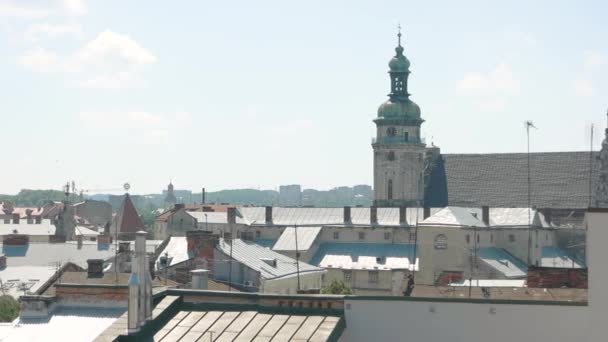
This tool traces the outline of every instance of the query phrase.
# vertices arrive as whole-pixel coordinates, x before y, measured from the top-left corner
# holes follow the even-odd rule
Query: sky
[[[117,192],[128,181],[133,193],[161,192],[171,180],[177,189],[214,190],[237,188],[276,189],[279,185],[297,183],[307,188],[328,189],[338,186],[372,183],[372,139],[377,108],[389,94],[388,62],[395,52],[397,24],[402,25],[405,54],[411,62],[408,90],[423,112],[422,135],[445,153],[491,153],[526,152],[525,120],[532,120],[538,129],[531,131],[531,151],[589,151],[594,124],[593,149],[599,149],[604,135],[608,105],[608,2],[602,1],[248,1],[0,0],[0,140],[4,146],[0,167],[0,193],[15,193],[22,189],[58,189],[68,181],[75,180],[77,188],[94,192]]]

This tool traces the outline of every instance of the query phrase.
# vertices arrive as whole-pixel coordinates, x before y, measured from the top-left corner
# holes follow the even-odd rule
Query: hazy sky
[[[423,135],[448,153],[525,152],[524,120],[533,120],[538,129],[532,132],[532,151],[589,150],[590,124],[596,124],[594,147],[599,148],[606,123],[608,104],[608,1],[491,1],[347,1],[222,1],[0,0],[0,139],[4,147],[0,161],[0,193],[15,193],[22,188],[58,188],[68,180],[75,180],[78,187],[94,191],[120,188],[124,182],[130,182],[134,193],[160,192],[172,179],[177,189],[272,188],[291,183],[323,189],[340,185],[372,184],[372,138],[377,107],[384,101],[389,90],[387,64],[394,52],[398,21],[404,28],[405,54],[411,60],[410,92],[423,111]]]

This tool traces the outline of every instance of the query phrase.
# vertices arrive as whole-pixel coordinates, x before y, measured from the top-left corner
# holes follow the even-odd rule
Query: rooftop
[[[413,262],[415,245],[411,244],[369,243],[322,243],[310,262],[315,265],[325,268],[364,269],[371,270],[378,269],[382,270],[399,269],[413,269],[417,271],[419,266],[419,260],[417,257],[415,263]]]
[[[306,251],[311,248],[317,237],[321,231],[322,227],[301,227],[297,228],[293,227],[287,227],[283,232],[272,248],[274,251],[296,251],[296,228],[297,230],[297,246],[299,251]]]
[[[231,244],[222,239],[220,239],[217,248],[227,255],[229,255],[232,248],[232,257],[237,261],[255,270],[260,272],[261,276],[267,279],[273,279],[297,275],[298,270],[296,264],[296,260],[273,251],[268,248],[263,247],[251,241],[246,241],[239,239],[234,239]],[[299,263],[299,273],[316,272],[325,272],[322,268],[310,265],[301,261]],[[262,259],[269,259],[276,260],[276,266],[271,266]]]

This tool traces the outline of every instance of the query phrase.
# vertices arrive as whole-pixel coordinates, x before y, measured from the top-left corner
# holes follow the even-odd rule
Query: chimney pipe
[[[202,204],[205,204],[206,202],[206,191],[204,187],[203,186],[201,195],[202,197]]]
[[[424,207],[423,210],[423,219],[425,219],[431,216],[431,211],[429,207]]]
[[[545,217],[546,222],[548,225],[552,225],[552,208],[545,208],[543,211],[543,213]]]
[[[234,207],[231,207],[227,208],[227,218],[228,224],[235,224],[236,222],[236,208]]]
[[[273,218],[273,207],[271,206],[266,206],[265,209],[265,223],[268,224],[272,224]]]
[[[407,225],[407,207],[402,206],[400,207],[399,208],[399,224],[402,225]]]
[[[191,271],[191,288],[194,289],[204,290],[208,289],[208,275],[209,271],[204,269],[197,269]]]
[[[370,224],[372,225],[376,225],[378,224],[377,209],[379,209],[375,206],[371,206],[370,209]]]
[[[344,207],[343,218],[344,224],[348,224],[352,223],[351,214],[351,208],[350,206],[346,206]]]
[[[482,206],[482,221],[483,221],[485,225],[489,226],[490,224],[489,210],[489,206]]]
[[[87,262],[88,266],[87,268],[87,272],[88,278],[98,278],[103,277],[103,259],[88,259]]]

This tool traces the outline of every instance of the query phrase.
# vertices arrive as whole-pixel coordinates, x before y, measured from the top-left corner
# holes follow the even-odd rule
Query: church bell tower
[[[423,200],[423,175],[425,150],[426,146],[420,135],[420,128],[423,121],[419,106],[411,100],[408,91],[408,82],[410,62],[403,54],[404,49],[401,44],[401,33],[399,29],[398,38],[398,45],[395,50],[396,54],[389,62],[389,73],[391,84],[391,91],[388,95],[389,99],[379,107],[377,117],[374,121],[377,127],[376,137],[372,141],[374,156],[374,205],[388,207],[421,205]]]

